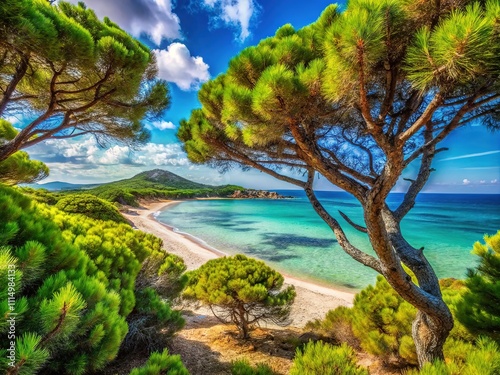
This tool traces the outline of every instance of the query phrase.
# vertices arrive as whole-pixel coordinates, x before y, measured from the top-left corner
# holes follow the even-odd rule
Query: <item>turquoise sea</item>
[[[158,220],[198,239],[210,246],[228,254],[243,253],[263,260],[283,273],[324,284],[359,289],[375,281],[376,273],[353,260],[340,248],[328,226],[318,217],[302,191],[277,191],[295,198],[280,200],[198,200],[186,201],[170,207],[158,215]],[[412,245],[419,248],[425,246],[424,252],[440,278],[447,277],[463,278],[468,267],[476,265],[476,257],[470,254],[474,241],[482,240],[484,234],[495,234],[500,228],[500,195],[420,194],[415,207],[402,222],[403,233]],[[318,196],[327,209],[340,221],[352,243],[368,252],[372,252],[366,235],[355,230],[340,217],[338,210],[344,211],[355,222],[362,224],[362,211],[356,200],[345,192],[317,192]],[[402,194],[390,194],[389,204],[394,207],[403,198]]]

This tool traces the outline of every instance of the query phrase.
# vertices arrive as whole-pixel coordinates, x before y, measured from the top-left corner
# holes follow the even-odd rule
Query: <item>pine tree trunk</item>
[[[417,355],[419,363],[419,367],[421,367],[428,362],[433,362],[436,360],[444,360],[443,351],[443,347],[450,330],[446,328],[453,325],[453,321],[450,316],[446,323],[442,324],[441,320],[437,320],[433,317],[422,312],[418,311],[412,327],[412,334],[416,348]]]
[[[7,143],[3,145],[0,145],[0,162],[4,161],[5,160],[17,151],[18,150],[14,148],[11,141]]]
[[[317,213],[332,229],[344,250],[356,260],[382,274],[388,282],[399,295],[418,310],[417,316],[413,324],[413,337],[417,350],[419,365],[439,359],[443,359],[443,345],[453,326],[453,318],[449,309],[442,298],[438,279],[432,267],[423,254],[423,248],[417,249],[411,246],[403,237],[399,223],[393,212],[388,209],[383,201],[381,209],[369,202],[363,202],[366,230],[373,248],[378,256],[378,260],[374,260],[369,257],[357,256],[356,252],[352,250],[346,238],[339,238],[339,234],[344,235],[338,228],[338,224],[322,206],[315,196],[311,187],[305,189],[307,195]],[[403,264],[413,272],[418,282],[417,286],[404,269]]]
[[[403,237],[399,223],[388,210],[384,210],[381,215],[382,219],[379,223],[383,223],[383,233],[387,234],[381,240],[388,249],[393,249],[396,255],[396,260],[407,266],[414,274],[418,283],[418,287],[415,286],[409,277],[401,277],[401,272],[407,273],[401,268],[396,266],[394,271],[394,265],[385,269],[389,269],[384,275],[389,282],[402,298],[414,306],[418,311],[412,326],[412,335],[416,348],[419,365],[421,368],[425,363],[437,360],[444,360],[443,349],[444,344],[453,326],[453,318],[450,310],[443,300],[438,279],[432,267],[424,255],[423,248],[417,249],[411,246]]]
[[[239,327],[241,331],[243,340],[244,339],[248,339],[250,337],[249,332],[249,328],[247,320],[245,314],[246,313],[244,307],[240,305],[238,308],[239,322]]]

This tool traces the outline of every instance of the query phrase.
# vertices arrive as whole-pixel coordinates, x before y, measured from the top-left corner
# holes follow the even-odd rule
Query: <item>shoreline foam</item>
[[[161,211],[173,205],[181,203],[183,201],[156,201],[143,203],[144,208],[136,209],[137,215],[127,213],[123,214],[136,228],[154,235],[162,239],[164,243],[164,249],[183,258],[188,270],[196,269],[209,260],[228,255],[221,251],[212,247],[196,237],[160,222],[155,217]],[[297,294],[292,310],[291,316],[294,322],[292,326],[303,327],[309,320],[322,319],[328,311],[339,306],[352,306],[354,293],[334,287],[322,285],[284,274],[285,283],[295,286]]]

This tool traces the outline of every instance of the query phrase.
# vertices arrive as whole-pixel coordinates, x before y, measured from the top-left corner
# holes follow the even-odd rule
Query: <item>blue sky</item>
[[[92,138],[69,140],[49,141],[27,150],[33,158],[45,161],[51,169],[51,176],[42,182],[54,181],[81,182],[85,183],[110,181],[130,177],[144,170],[162,168],[200,182],[216,184],[233,183],[255,188],[288,188],[285,184],[256,171],[245,172],[233,171],[221,176],[216,170],[190,164],[182,150],[175,135],[180,119],[189,117],[190,111],[199,106],[197,90],[202,83],[226,70],[229,60],[245,47],[258,43],[263,38],[273,35],[277,28],[287,23],[299,28],[315,21],[323,9],[332,2],[321,0],[304,1],[296,0],[86,0],[87,6],[95,10],[99,17],[107,16],[133,35],[139,38],[153,49],[157,55],[160,76],[170,82],[172,105],[162,121],[148,124],[153,134],[152,139],[142,150],[133,152],[124,147],[114,145],[104,150],[99,148]],[[450,149],[438,155],[434,164],[436,170],[424,191],[430,192],[485,193],[500,192],[500,132],[492,133],[479,126],[469,126],[454,133],[441,145]],[[323,189],[332,189],[322,178],[316,188]]]

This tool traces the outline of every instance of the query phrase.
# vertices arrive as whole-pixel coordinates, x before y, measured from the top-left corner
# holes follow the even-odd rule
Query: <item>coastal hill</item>
[[[276,193],[258,190],[248,190],[240,186],[230,185],[213,186],[192,181],[166,170],[155,169],[148,171],[142,172],[131,178],[112,182],[99,185],[90,189],[86,188],[85,192],[109,201],[132,206],[137,206],[139,200],[150,199],[178,199],[202,197],[253,198],[267,198],[276,199],[282,197]],[[80,190],[72,190],[73,193]]]
[[[102,185],[106,187],[122,186],[126,186],[158,188],[187,189],[207,189],[217,188],[217,186],[208,185],[195,182],[184,178],[167,170],[157,169],[142,172],[129,179],[122,180]]]
[[[215,186],[198,183],[184,178],[169,171],[158,169],[148,171],[142,172],[130,178],[103,184],[90,189],[86,189],[85,192],[109,201],[127,205],[135,206],[139,205],[138,200],[149,199],[176,199],[213,196],[216,197],[226,197],[243,187],[232,185]]]

